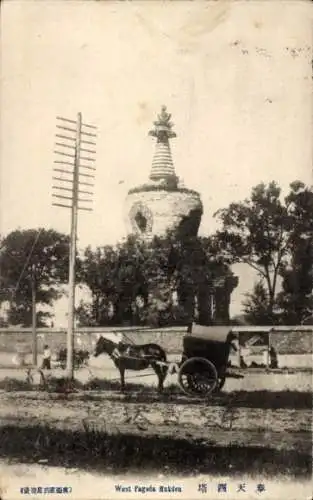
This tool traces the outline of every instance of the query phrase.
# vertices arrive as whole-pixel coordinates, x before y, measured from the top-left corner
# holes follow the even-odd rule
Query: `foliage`
[[[267,186],[260,184],[252,189],[251,198],[238,203],[231,203],[227,209],[220,210],[217,214],[223,223],[223,231],[217,233],[222,250],[232,257],[233,261],[246,263],[257,271],[258,275],[266,282],[268,296],[267,305],[269,315],[273,314],[274,303],[277,286],[277,281],[283,262],[288,250],[289,225],[287,209],[280,201],[281,189],[273,182]]]
[[[278,321],[276,311],[279,302],[281,308],[284,321],[291,321],[285,313],[293,302],[293,307],[298,307],[297,322],[300,318],[299,308],[294,302],[300,302],[311,293],[309,284],[312,274],[312,255],[308,250],[311,244],[305,246],[301,240],[312,241],[312,191],[299,181],[295,181],[290,186],[290,191],[283,201],[281,201],[281,188],[274,182],[267,184],[261,183],[252,189],[250,198],[240,202],[232,203],[225,209],[219,210],[216,214],[222,223],[222,230],[217,232],[215,240],[220,252],[233,263],[245,263],[255,270],[263,284],[258,284],[245,306],[249,314],[252,313],[251,307],[255,307],[256,317],[261,317],[270,322]],[[280,277],[283,281],[284,295],[277,296]],[[263,304],[261,304],[261,296],[266,293]],[[304,287],[300,285],[302,281],[306,283]],[[285,298],[289,294],[289,304]],[[268,312],[263,311],[265,304]]]
[[[145,323],[147,319],[147,310],[148,302],[152,300],[149,292],[166,277],[166,252],[161,241],[155,240],[148,245],[139,239],[129,236],[126,241],[115,246],[98,247],[94,252],[90,247],[86,249],[82,265],[81,279],[90,288],[92,295],[92,303],[89,307],[81,303],[79,311],[81,324],[84,320],[83,315],[89,324],[103,325],[112,323],[117,324],[127,323],[136,324]]]
[[[10,324],[21,324],[26,327],[31,325],[32,319],[32,296],[34,295],[36,304],[51,306],[56,299],[60,297],[61,293],[60,286],[67,281],[68,277],[69,238],[64,235],[53,230],[37,229],[17,230],[10,233],[7,237],[3,239],[0,259],[1,275],[1,302],[9,301],[10,305],[8,320]],[[38,311],[37,316],[37,322],[38,326],[44,325],[46,318],[51,316],[48,312]]]
[[[293,222],[292,232],[290,240],[290,251],[291,257],[289,262],[284,265],[281,272],[282,280],[282,292],[278,294],[278,304],[281,309],[281,317],[283,322],[289,324],[299,324],[312,313],[313,309],[313,221],[312,217],[313,209],[313,195],[312,190],[308,189],[303,183],[296,182],[291,185],[291,191],[287,198],[290,216]]]
[[[106,247],[98,248],[93,252],[90,247],[86,250],[82,265],[82,280],[90,288],[92,295],[91,305],[81,304],[78,310],[81,325],[99,325],[128,323],[133,324],[147,324],[153,326],[161,326],[173,324],[185,324],[194,319],[195,301],[197,296],[199,313],[206,323],[212,320],[209,308],[208,294],[212,288],[214,280],[218,277],[231,276],[228,266],[221,260],[213,257],[209,239],[204,239],[193,236],[171,233],[163,238],[156,237],[148,242],[131,236],[115,247]]]
[[[83,312],[88,322],[92,324],[102,325],[114,322],[120,323],[124,320],[130,320],[133,314],[134,301],[138,297],[147,300],[147,294],[144,288],[145,284],[145,280],[142,271],[142,264],[145,258],[144,249],[138,240],[129,237],[126,242],[115,247],[111,246],[98,247],[94,252],[89,246],[86,250],[82,262],[81,279],[90,289],[92,296],[92,303],[87,310],[85,305],[81,304],[78,313]],[[80,313],[81,324],[84,318]]]
[[[92,471],[114,475],[132,474],[140,477],[143,468],[153,475],[161,473],[167,483],[166,478],[175,477],[193,477],[213,475],[223,476],[226,467],[232,466],[231,476],[235,478],[244,475],[279,479],[291,476],[301,480],[311,477],[311,453],[302,446],[286,451],[287,445],[283,447],[277,440],[269,446],[266,439],[262,446],[240,445],[235,443],[231,446],[217,443],[218,437],[194,436],[192,426],[189,433],[180,432],[176,427],[172,435],[167,435],[156,428],[140,423],[135,423],[135,431],[111,432],[107,427],[96,426],[86,419],[71,427],[63,425],[59,428],[51,423],[42,425],[38,421],[2,425],[0,432],[2,454],[7,460],[25,463],[37,463],[41,460],[47,460],[50,466]]]
[[[272,314],[269,314],[269,298],[268,293],[264,285],[263,281],[258,281],[254,286],[252,293],[247,293],[245,300],[243,303],[243,309],[245,314],[245,318],[248,324],[257,325],[269,325],[273,324],[273,318]]]

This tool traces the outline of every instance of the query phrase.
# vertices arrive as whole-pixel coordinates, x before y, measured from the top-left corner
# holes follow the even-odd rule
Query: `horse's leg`
[[[168,373],[168,367],[169,369],[168,365],[163,365],[161,366],[162,376],[162,391],[163,389],[163,385],[165,380]]]
[[[124,392],[125,390],[125,370],[124,366],[119,366],[120,375],[121,381],[121,391]]]
[[[157,364],[153,364],[152,367],[156,374],[158,378],[158,392],[163,392],[164,386],[164,381],[166,377],[168,367],[166,366],[161,366]]]

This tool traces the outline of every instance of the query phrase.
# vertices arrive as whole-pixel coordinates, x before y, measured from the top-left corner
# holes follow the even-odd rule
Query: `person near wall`
[[[51,369],[51,353],[50,349],[48,345],[45,345],[44,347],[43,356],[42,369],[52,370]]]
[[[274,368],[272,369],[278,368],[278,364],[277,353],[274,347],[272,346],[271,345],[269,352],[270,368]]]

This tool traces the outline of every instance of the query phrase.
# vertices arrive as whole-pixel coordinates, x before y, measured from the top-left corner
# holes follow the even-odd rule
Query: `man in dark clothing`
[[[48,345],[45,345],[44,347],[43,358],[42,369],[52,370],[51,369],[51,352]]]

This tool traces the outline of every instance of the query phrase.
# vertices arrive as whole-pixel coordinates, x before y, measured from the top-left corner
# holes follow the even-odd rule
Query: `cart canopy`
[[[225,343],[228,339],[229,335],[233,332],[231,326],[206,326],[193,323],[191,329],[191,333],[187,334],[187,336],[197,337],[197,338],[209,340],[209,341]]]

